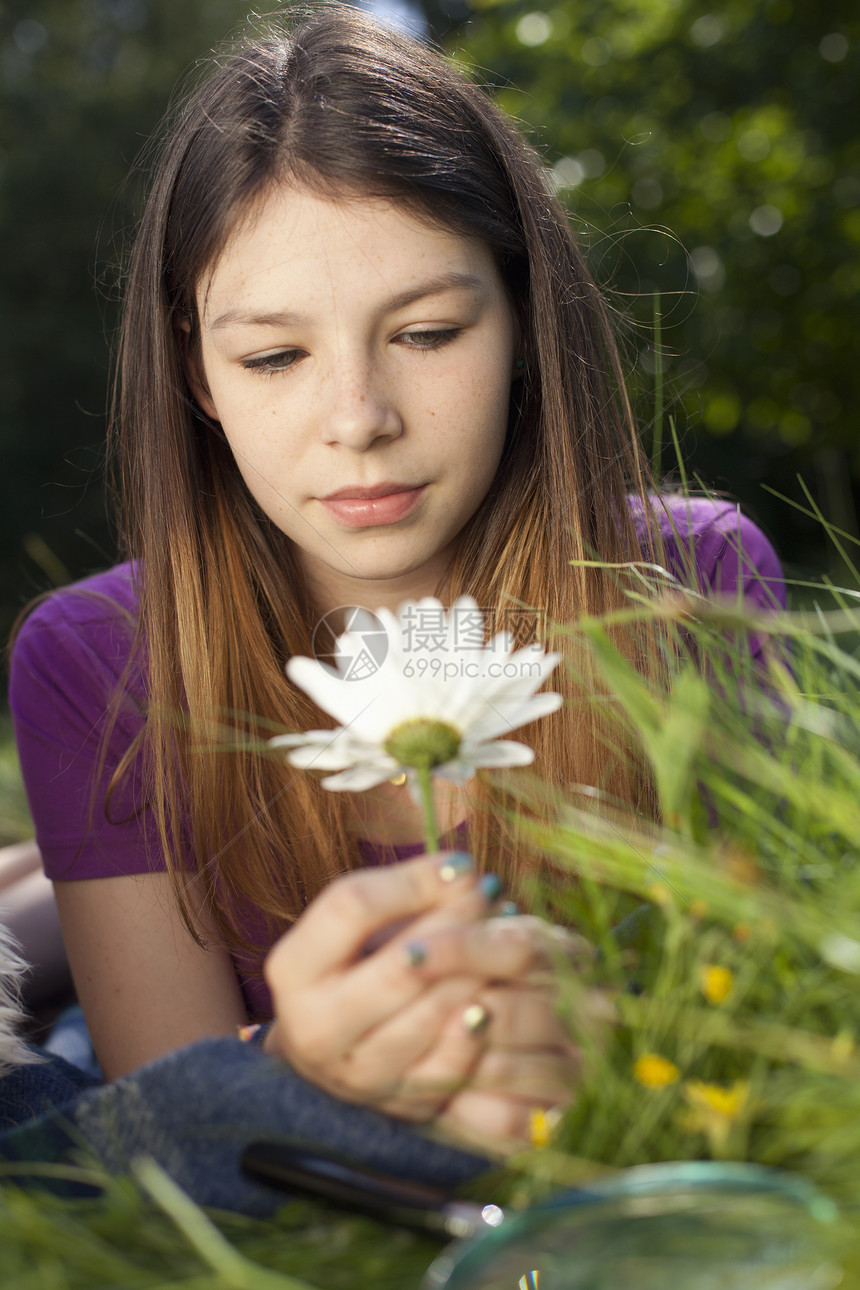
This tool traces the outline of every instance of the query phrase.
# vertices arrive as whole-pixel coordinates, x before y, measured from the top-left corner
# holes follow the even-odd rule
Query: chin
[[[399,601],[416,600],[423,596],[434,594],[438,579],[434,577],[430,581],[422,575],[422,565],[408,565],[400,564],[373,567],[359,571],[358,577],[365,583],[365,596],[371,598],[376,591],[381,596],[398,595]],[[369,609],[374,607],[368,603]]]
[[[365,581],[369,584],[396,584],[401,581],[424,581],[426,572],[429,568],[443,567],[445,562],[436,551],[429,553],[394,552],[395,540],[393,536],[387,543],[381,545],[382,549],[376,552],[357,552],[350,562],[340,568],[330,566],[339,576],[353,579],[357,582]],[[403,594],[408,598],[408,588]]]

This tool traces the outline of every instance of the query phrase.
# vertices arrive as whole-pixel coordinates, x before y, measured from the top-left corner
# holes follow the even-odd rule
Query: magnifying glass
[[[839,1214],[833,1202],[805,1179],[747,1163],[688,1162],[631,1167],[580,1187],[563,1191],[543,1203],[522,1211],[457,1201],[434,1188],[363,1170],[341,1159],[291,1144],[258,1141],[245,1149],[242,1169],[256,1179],[396,1223],[455,1238],[434,1261],[423,1279],[422,1290],[836,1290],[843,1273],[831,1251],[831,1233]]]
[[[507,1215],[499,1229],[451,1246],[431,1265],[421,1290],[699,1290],[831,1290],[842,1282],[842,1269],[826,1257],[828,1231],[839,1215],[833,1202],[804,1180],[753,1165],[687,1162],[628,1168],[582,1189],[566,1191],[527,1211]]]

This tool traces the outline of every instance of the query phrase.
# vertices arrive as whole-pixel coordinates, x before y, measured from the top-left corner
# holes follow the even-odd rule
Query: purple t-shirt
[[[10,699],[23,775],[46,875],[56,882],[161,871],[165,867],[152,817],[145,804],[138,770],[123,776],[105,814],[105,795],[114,770],[142,728],[145,709],[145,677],[133,672],[121,696],[118,716],[105,753],[101,742],[107,715],[126,665],[137,612],[137,598],[131,564],[122,564],[55,593],[34,609],[22,628],[13,651]],[[765,536],[730,503],[679,499],[654,508],[664,537],[667,568],[687,586],[694,580],[702,591],[733,595],[740,589],[751,605],[784,606],[785,594],[778,559]],[[241,911],[244,929],[260,952],[235,964],[249,1011],[255,1017],[271,1016],[271,1003],[259,969],[270,944],[251,909]],[[368,865],[402,859],[422,852],[422,845],[381,848],[363,842],[361,850]]]

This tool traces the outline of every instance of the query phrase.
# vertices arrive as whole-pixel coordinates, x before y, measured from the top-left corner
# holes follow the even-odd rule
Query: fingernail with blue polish
[[[439,870],[440,877],[444,882],[449,883],[474,871],[475,861],[471,854],[463,851],[455,851],[447,855],[441,864]]]
[[[493,873],[483,874],[479,882],[479,887],[482,894],[488,902],[494,902],[498,897],[503,889],[501,881],[497,875]]]
[[[407,943],[404,947],[404,953],[408,966],[413,968],[417,968],[423,965],[427,957],[427,951],[426,946],[423,942],[417,941],[413,941]]]
[[[516,902],[508,900],[503,902],[496,914],[501,917],[516,917],[522,912]]]

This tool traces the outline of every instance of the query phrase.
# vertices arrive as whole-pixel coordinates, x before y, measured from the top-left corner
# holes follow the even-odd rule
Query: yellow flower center
[[[674,1063],[658,1054],[646,1053],[639,1057],[634,1064],[633,1070],[634,1078],[645,1087],[660,1088],[668,1086],[678,1081],[681,1072]]]
[[[461,734],[449,723],[423,718],[415,718],[401,724],[390,733],[384,744],[385,751],[401,765],[419,770],[430,770],[455,758],[461,746]]]
[[[702,990],[707,1000],[714,1005],[720,1005],[726,1000],[733,988],[733,975],[730,969],[719,965],[704,965],[702,971]]]

